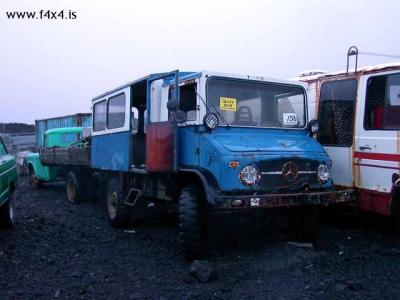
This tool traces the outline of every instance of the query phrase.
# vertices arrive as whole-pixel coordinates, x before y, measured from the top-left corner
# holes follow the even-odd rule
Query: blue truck
[[[207,228],[204,217],[213,212],[235,212],[265,209],[286,209],[290,211],[290,224],[308,231],[315,229],[318,207],[325,205],[352,200],[351,191],[334,189],[330,173],[332,162],[323,148],[313,137],[318,130],[319,123],[315,120],[308,121],[306,88],[303,83],[205,71],[199,72],[172,72],[152,74],[111,90],[92,99],[92,129],[89,148],[79,150],[90,154],[85,165],[67,163],[71,166],[66,179],[67,196],[71,202],[78,202],[90,197],[91,192],[106,200],[109,220],[112,226],[120,227],[126,225],[142,210],[155,201],[178,205],[180,239],[182,248],[187,258],[194,259],[205,255],[207,247]],[[53,155],[46,155],[46,149],[41,149],[41,157],[53,158],[42,163],[52,165],[65,164],[62,159],[54,159],[56,149],[50,149]]]

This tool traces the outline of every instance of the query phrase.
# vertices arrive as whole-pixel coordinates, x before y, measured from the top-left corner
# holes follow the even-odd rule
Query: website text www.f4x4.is
[[[69,20],[73,20],[77,18],[77,14],[76,11],[68,10],[53,11],[51,10],[42,10],[38,11],[6,11],[6,15],[8,19],[27,19],[50,20],[62,20],[60,19]]]

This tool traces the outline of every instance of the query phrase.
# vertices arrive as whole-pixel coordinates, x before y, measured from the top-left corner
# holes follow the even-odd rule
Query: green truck
[[[62,154],[67,162],[69,157],[72,153],[73,156],[74,149],[78,149],[84,146],[85,141],[82,137],[83,129],[82,127],[66,127],[64,128],[59,128],[47,130],[44,137],[44,147],[40,149],[38,153],[31,153],[25,158],[29,174],[30,182],[33,187],[38,188],[47,182],[51,182],[64,179],[65,173],[65,168],[58,166],[54,166],[50,163],[43,163],[43,156],[45,156],[45,160],[54,155]]]
[[[3,140],[0,136],[0,229],[9,228],[13,226],[14,220],[13,193],[17,187],[18,181],[18,175],[16,161],[14,157],[8,153]]]

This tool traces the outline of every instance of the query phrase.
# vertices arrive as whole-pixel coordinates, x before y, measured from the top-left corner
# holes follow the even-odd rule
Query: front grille
[[[318,184],[317,171],[318,165],[318,161],[304,159],[294,158],[292,159],[282,159],[261,161],[256,164],[257,169],[261,172],[261,176],[259,184],[260,188],[270,188],[278,190],[285,189],[293,190],[302,189],[306,185]],[[284,165],[290,162],[294,163],[297,166],[298,174],[297,178],[295,180],[291,181],[286,180],[283,176],[282,171]]]

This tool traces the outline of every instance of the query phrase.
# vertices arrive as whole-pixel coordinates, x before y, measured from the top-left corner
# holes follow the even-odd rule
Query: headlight
[[[325,182],[329,180],[330,176],[330,171],[327,165],[323,164],[320,164],[318,168],[318,178],[320,182]]]
[[[241,171],[239,175],[241,180],[243,184],[248,185],[253,185],[257,183],[260,177],[260,175],[258,171],[255,167],[251,166],[245,166]]]
[[[219,120],[217,115],[213,113],[208,113],[204,116],[203,121],[204,125],[209,129],[212,130],[218,127],[219,123]]]

